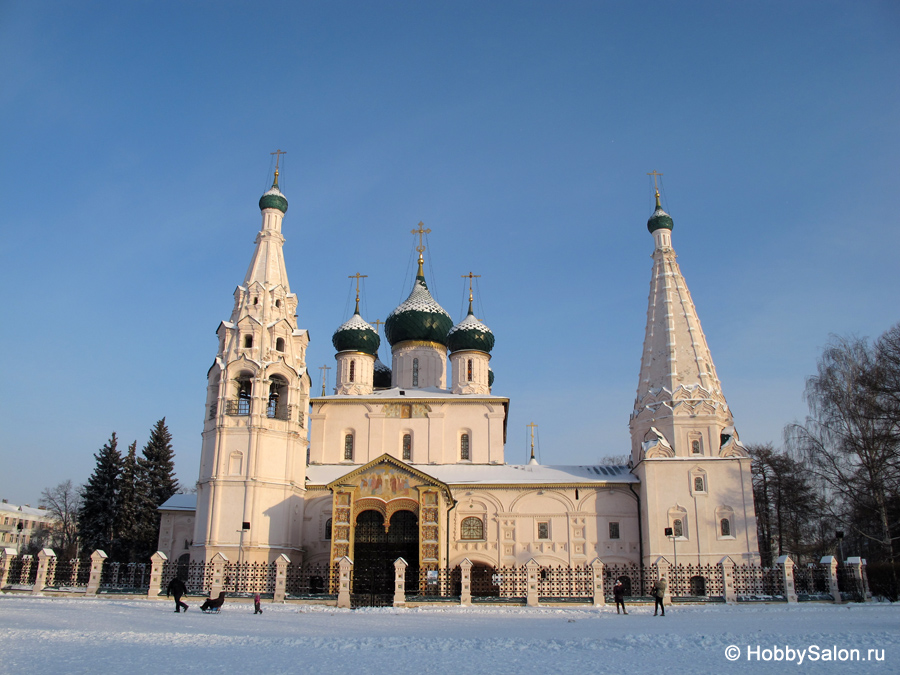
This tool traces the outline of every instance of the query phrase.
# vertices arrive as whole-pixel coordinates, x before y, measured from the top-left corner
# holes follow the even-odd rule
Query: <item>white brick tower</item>
[[[647,224],[655,243],[646,330],[637,395],[630,423],[634,472],[641,480],[642,531],[644,563],[650,563],[664,555],[671,563],[677,554],[679,564],[715,564],[728,555],[737,563],[759,561],[749,457],[739,440],[695,308],[672,247],[673,220],[661,207],[657,190],[656,209]]]
[[[207,401],[197,499],[197,512],[192,558],[209,560],[220,550],[230,560],[270,561],[284,552],[294,561],[301,560],[301,531],[291,523],[302,523],[307,457],[307,426],[310,380],[306,370],[305,353],[309,340],[306,330],[296,328],[297,296],[290,291],[283,255],[282,221],[289,204],[278,188],[278,169],[276,164],[274,184],[259,201],[263,224],[255,242],[256,248],[244,280],[234,293],[235,303],[230,320],[221,323],[217,331],[219,345],[215,361],[208,373]]]

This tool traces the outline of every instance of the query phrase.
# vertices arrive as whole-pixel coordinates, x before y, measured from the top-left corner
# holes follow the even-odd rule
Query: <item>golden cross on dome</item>
[[[371,322],[374,326],[375,324],[376,332],[378,334],[380,330],[380,326],[384,324],[386,322],[379,320],[381,319],[375,319],[377,320]]]
[[[656,195],[657,200],[657,204],[659,207],[659,192],[658,188],[657,177],[661,176],[664,174],[656,172],[655,170],[647,174],[648,176],[652,175],[654,178],[654,187]]]
[[[279,169],[279,164],[280,156],[287,153],[279,149],[275,152],[269,153],[276,156],[276,165],[274,175],[274,184],[276,187],[278,183]]]
[[[331,369],[328,365],[324,365],[318,368],[323,372],[322,379],[322,396],[326,396],[326,387],[327,371]]]
[[[475,278],[480,278],[482,275],[475,275],[471,272],[465,275],[461,275],[461,278],[469,278],[469,298],[470,304],[473,300],[473,296],[472,281]]]
[[[428,234],[432,230],[424,228],[424,223],[420,221],[418,228],[411,231],[411,233],[419,235],[419,244],[416,249],[420,255],[426,250],[423,244],[423,235]]]
[[[356,294],[357,310],[358,312],[359,292],[359,280],[362,278],[367,278],[367,275],[362,275],[358,273],[354,275],[349,275],[348,278],[356,278]]]

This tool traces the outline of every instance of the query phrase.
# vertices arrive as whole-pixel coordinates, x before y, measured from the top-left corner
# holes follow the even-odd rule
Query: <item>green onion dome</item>
[[[659,199],[659,195],[657,191],[656,198],[656,209],[648,221],[647,226],[650,233],[663,228],[671,231],[673,228],[673,220],[662,208]]]
[[[387,389],[391,387],[392,383],[392,374],[391,369],[382,362],[377,357],[374,366],[373,387],[377,389]]]
[[[377,355],[377,351],[380,344],[380,338],[372,326],[362,319],[359,314],[357,305],[357,310],[351,318],[337,329],[333,335],[332,342],[337,352],[348,351],[354,351]]]
[[[474,316],[471,300],[468,313],[464,320],[453,327],[448,334],[447,344],[451,353],[466,350],[475,350],[490,353],[494,345],[495,339],[491,330]]]
[[[488,386],[491,388],[494,382],[494,374],[493,370],[489,368],[488,373]]]
[[[422,260],[420,256],[418,272],[413,289],[408,298],[389,315],[385,323],[385,334],[388,341],[392,346],[405,341],[426,341],[435,342],[446,346],[448,333],[452,326],[452,320],[448,313],[434,300],[427,288],[422,269]]]
[[[288,202],[286,198],[279,189],[278,184],[278,171],[276,170],[273,184],[270,190],[265,193],[259,200],[259,206],[260,210],[272,208],[280,210],[284,215],[288,208]]]

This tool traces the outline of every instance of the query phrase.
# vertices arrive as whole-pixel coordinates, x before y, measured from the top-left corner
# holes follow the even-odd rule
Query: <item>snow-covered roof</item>
[[[401,314],[408,311],[419,311],[423,312],[443,314],[449,319],[449,315],[437,302],[430,293],[424,281],[417,278],[410,294],[407,299],[391,312],[389,317]]]
[[[459,323],[450,329],[450,334],[460,331],[477,330],[492,334],[492,331],[484,324],[472,314],[470,313]]]
[[[197,504],[197,494],[175,494],[160,506],[157,510],[184,511],[195,511]]]
[[[639,482],[638,478],[632,474],[627,466],[600,466],[490,465],[455,464],[439,465],[410,465],[410,466],[448,485],[508,485],[512,484],[535,485],[605,483],[635,484]],[[346,474],[356,470],[360,465],[312,465],[307,468],[308,485],[326,485]]]
[[[19,516],[27,515],[39,518],[47,518],[51,517],[50,511],[44,509],[36,508],[25,505],[17,505],[6,503],[0,503],[0,512],[6,512],[13,513]]]

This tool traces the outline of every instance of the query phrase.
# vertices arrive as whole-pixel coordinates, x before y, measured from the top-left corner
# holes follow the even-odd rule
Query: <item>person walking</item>
[[[261,605],[261,601],[260,594],[256,593],[253,598],[254,604],[254,614],[261,614],[262,612]]]
[[[620,606],[623,613],[627,615],[628,613],[625,608],[624,601],[624,586],[620,578],[616,582],[613,588],[613,593],[616,605],[617,613],[618,615]]]
[[[182,606],[186,612],[189,606],[180,600],[187,591],[186,584],[177,576],[171,579],[167,587],[167,598],[171,595],[174,597],[175,603],[175,613],[180,613]]]
[[[663,617],[665,615],[663,600],[667,587],[667,582],[665,577],[661,577],[654,585],[653,590],[655,601],[655,605],[654,616],[656,616],[659,611]]]

